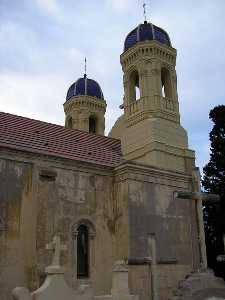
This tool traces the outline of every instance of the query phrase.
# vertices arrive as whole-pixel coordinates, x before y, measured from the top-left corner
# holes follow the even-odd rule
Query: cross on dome
[[[84,75],[88,76],[87,75],[87,58],[85,56],[85,70]]]
[[[145,1],[143,1],[143,7],[144,13],[143,11],[144,19],[145,23],[147,20],[146,10],[146,6],[147,6]]]

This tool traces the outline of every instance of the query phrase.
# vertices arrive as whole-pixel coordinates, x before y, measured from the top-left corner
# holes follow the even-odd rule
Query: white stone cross
[[[143,12],[144,16],[145,22],[147,20],[146,11],[146,5],[145,1],[143,1],[143,5],[144,13]]]
[[[53,250],[54,252],[54,254],[52,262],[52,266],[60,266],[60,258],[61,252],[67,250],[67,246],[66,245],[62,245],[60,240],[60,236],[54,236],[53,241],[50,243],[46,245],[46,249],[49,250]]]

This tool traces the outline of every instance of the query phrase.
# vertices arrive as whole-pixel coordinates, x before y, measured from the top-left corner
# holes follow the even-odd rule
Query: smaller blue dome
[[[166,31],[150,23],[148,23],[145,20],[144,24],[140,24],[140,25],[130,32],[126,38],[124,45],[124,51],[128,50],[130,48],[139,42],[155,40],[170,47],[171,47],[171,44],[169,36]]]
[[[66,98],[66,101],[75,96],[84,95],[86,95],[99,98],[100,99],[104,100],[104,97],[101,88],[97,82],[91,79],[87,78],[87,77],[86,73],[83,78],[79,78],[76,82],[72,84],[68,90]]]

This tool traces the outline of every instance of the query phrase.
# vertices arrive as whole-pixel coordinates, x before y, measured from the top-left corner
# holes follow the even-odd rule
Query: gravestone
[[[54,254],[51,266],[47,267],[45,271],[47,276],[42,286],[31,294],[28,289],[22,287],[18,287],[13,290],[12,295],[15,300],[74,300],[82,299],[75,291],[68,287],[65,281],[64,276],[64,269],[60,265],[60,256],[61,252],[67,250],[66,246],[61,244],[60,237],[55,235],[52,242],[46,246],[46,249],[52,250]]]
[[[116,261],[113,268],[112,280],[112,284],[111,295],[97,296],[94,297],[94,300],[137,300],[140,298],[136,295],[131,295],[129,290],[128,281],[128,270],[127,266],[124,261]]]
[[[205,299],[207,300],[224,300],[224,298],[212,297],[210,298]]]
[[[113,270],[111,295],[93,297],[93,293],[89,286],[84,287],[81,285],[79,289],[75,291],[68,287],[65,281],[64,276],[64,269],[60,265],[60,256],[61,252],[67,250],[66,246],[61,244],[60,237],[56,236],[51,243],[46,246],[46,249],[52,250],[54,254],[51,266],[47,267],[45,271],[47,275],[45,281],[41,287],[32,293],[29,292],[29,290],[23,287],[18,287],[13,290],[12,295],[15,300],[89,300],[93,299],[98,300],[138,300],[138,296],[131,295],[129,291],[128,282],[128,271],[127,267],[123,261],[117,261],[114,266]]]
[[[221,299],[225,300],[225,281],[221,278],[215,277],[214,273],[210,270],[200,270],[199,272],[193,273],[186,277],[186,279],[180,282],[178,289],[174,292],[174,296],[171,300],[207,300],[211,299],[212,300]]]

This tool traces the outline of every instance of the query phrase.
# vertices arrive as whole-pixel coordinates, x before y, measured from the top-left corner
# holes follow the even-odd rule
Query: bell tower
[[[188,149],[187,133],[180,124],[180,119],[177,89],[176,62],[176,50],[172,47],[170,39],[167,33],[162,29],[146,21],[128,34],[124,46],[124,51],[120,57],[123,73],[124,95],[122,107],[124,111],[123,115],[113,128],[110,135],[121,138],[124,157],[129,160],[135,160],[147,164],[161,168],[184,172],[187,168],[187,161],[194,163],[194,152]]]
[[[165,41],[167,38],[167,45],[154,40],[150,41],[141,41],[132,47],[131,48],[127,40],[125,43],[125,51],[121,56],[121,63],[124,75],[124,112],[126,117],[129,122],[136,118],[137,114],[148,117],[161,117],[164,119],[177,123],[180,121],[178,100],[176,81],[176,72],[175,68],[176,64],[176,50],[171,47],[170,41],[168,35],[160,29],[161,33],[165,35]],[[145,22],[138,30],[144,30],[151,26],[149,23]],[[127,38],[129,41],[129,34]]]
[[[67,93],[66,102],[64,103],[65,119],[65,127],[70,128],[83,130],[87,132],[97,134],[104,135],[105,125],[105,120],[106,102],[103,95],[100,85],[94,80],[88,78],[86,74],[84,74],[84,77],[79,79],[71,85]]]

